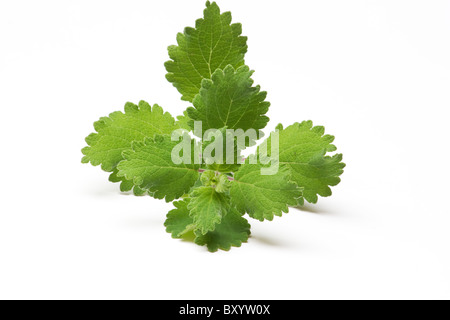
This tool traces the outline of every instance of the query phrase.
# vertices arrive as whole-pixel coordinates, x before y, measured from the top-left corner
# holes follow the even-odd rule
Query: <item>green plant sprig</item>
[[[247,48],[247,37],[241,35],[243,27],[238,23],[231,24],[231,12],[221,13],[217,4],[207,1],[203,18],[197,20],[194,28],[188,27],[177,35],[177,44],[168,48],[170,60],[165,63],[167,72],[166,77],[181,94],[181,99],[192,104],[177,120],[156,104],[152,106],[143,100],[138,105],[126,102],[124,112],[114,112],[94,123],[95,133],[90,134],[86,139],[88,146],[82,149],[82,162],[98,166],[110,173],[109,181],[120,183],[120,191],[133,191],[136,196],[148,195],[168,202],[176,200],[173,209],[167,215],[165,226],[173,238],[194,238],[195,244],[206,245],[209,251],[228,250],[233,246],[238,247],[250,237],[250,226],[244,214],[261,221],[269,220],[288,212],[290,206],[304,205],[304,201],[316,203],[319,196],[326,197],[332,194],[330,187],[338,184],[345,165],[342,161],[342,154],[328,155],[337,149],[332,143],[335,137],[324,133],[324,126],[314,126],[311,121],[295,123],[285,128],[280,124],[275,130],[279,140],[278,172],[271,175],[262,175],[261,170],[265,165],[247,160],[229,165],[208,162],[208,157],[198,164],[194,162],[177,164],[172,161],[171,154],[178,142],[171,139],[171,134],[178,129],[193,131],[195,120],[203,123],[201,137],[209,129],[217,129],[225,135],[226,129],[262,130],[270,120],[266,115],[270,105],[266,100],[266,93],[252,83],[252,71],[245,65],[244,58]],[[273,132],[257,147],[270,150]],[[211,142],[200,141],[204,149]],[[245,147],[257,142],[249,140]],[[192,146],[199,142],[192,138]],[[237,147],[236,154],[242,151]]]

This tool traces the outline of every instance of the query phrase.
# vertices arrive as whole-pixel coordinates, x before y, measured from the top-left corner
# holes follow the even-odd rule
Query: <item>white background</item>
[[[333,189],[333,196],[269,222],[251,221],[253,235],[243,247],[213,254],[191,243],[172,239],[163,226],[166,212],[173,206],[162,201],[122,194],[99,168],[80,164],[84,137],[93,131],[92,123],[100,117],[123,108],[125,101],[158,103],[176,116],[190,105],[180,100],[180,94],[165,79],[164,61],[168,59],[166,47],[175,43],[175,35],[202,15],[205,1],[0,1],[0,124],[1,136],[0,179],[0,299],[30,298],[57,299],[382,299],[450,299],[449,133],[450,81],[450,1],[264,1],[220,0],[221,9],[233,11],[233,21],[243,23],[243,34],[249,36],[246,63],[255,70],[254,79],[266,91],[271,102],[269,132],[279,121],[286,125],[308,119],[325,126],[328,133],[336,135],[336,143],[347,164],[341,184]]]

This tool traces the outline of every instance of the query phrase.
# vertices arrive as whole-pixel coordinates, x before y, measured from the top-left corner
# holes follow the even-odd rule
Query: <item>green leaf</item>
[[[246,43],[247,37],[241,36],[242,30],[241,24],[231,24],[231,12],[226,12],[221,14],[219,8],[215,2],[211,4],[208,0],[204,14],[204,18],[196,20],[195,29],[189,27],[185,28],[184,33],[178,33],[177,38],[178,46],[170,46],[168,49],[170,60],[164,64],[168,73],[165,78],[175,86],[182,95],[182,100],[191,101],[199,91],[202,79],[206,78],[210,79],[213,72],[218,68],[222,69],[229,64],[237,68],[244,64],[244,56],[247,51],[247,47]]]
[[[189,124],[189,123],[191,120],[187,114],[187,111],[185,111],[184,110],[183,115],[177,116],[177,120],[176,123],[179,127],[188,131],[192,130]]]
[[[296,123],[284,129],[279,125],[279,163],[290,170],[292,179],[299,186],[303,188],[303,196],[305,200],[311,203],[316,203],[319,195],[323,197],[331,196],[332,192],[329,186],[336,186],[340,181],[339,177],[343,172],[345,165],[342,161],[342,154],[336,154],[332,156],[326,156],[327,152],[333,152],[337,148],[332,144],[334,137],[330,135],[324,135],[325,128],[321,126],[313,126],[312,121],[305,121],[301,123]],[[267,150],[270,151],[271,147],[270,139],[266,139],[259,148],[267,144]]]
[[[266,97],[266,92],[261,92],[259,86],[252,87],[253,81],[251,78],[252,73],[247,66],[242,66],[236,70],[230,65],[221,70],[220,68],[214,72],[211,80],[204,79],[199,93],[193,101],[194,107],[187,108],[187,113],[192,120],[202,122],[202,134],[209,129],[218,129],[224,127],[231,129],[241,129],[245,131],[249,129],[259,130],[265,127],[269,119],[266,114],[271,103],[264,101]]]
[[[232,183],[231,182],[226,174],[220,174],[222,173],[207,170],[203,172],[200,178],[201,181],[204,186],[208,186],[214,188],[216,192],[221,193],[226,193],[228,192],[230,188]]]
[[[223,216],[226,214],[230,207],[230,200],[228,194],[216,192],[214,188],[203,186],[193,190],[188,208],[190,211],[190,215],[193,219],[196,228],[201,234],[205,234],[209,231],[213,231],[217,224],[221,222]]]
[[[280,168],[276,174],[272,175],[261,175],[262,164],[247,164],[242,165],[240,169],[235,175],[230,191],[232,202],[236,207],[240,213],[248,213],[250,217],[263,221],[264,219],[273,220],[274,215],[281,216],[283,212],[287,213],[289,209],[287,205],[294,206],[297,204],[297,199],[301,197],[302,192],[295,182],[290,181],[290,174],[288,168]]]
[[[131,180],[127,180],[122,177],[118,177],[117,175],[118,171],[117,169],[113,169],[115,170],[110,174],[109,179],[110,182],[116,183],[120,182],[120,191],[123,192],[127,192],[133,190],[133,194],[136,196],[143,196],[147,194],[147,191],[142,189],[138,186],[134,185],[133,181]]]
[[[240,147],[238,145],[238,140],[234,135],[227,131],[227,127],[210,131],[206,138],[202,140],[202,145],[203,155],[207,169],[222,172],[233,172],[238,170],[243,161],[240,151],[244,149],[245,143]],[[228,151],[232,155],[228,159]]]
[[[201,181],[201,173],[199,173],[199,178],[191,188],[189,191],[189,192],[182,196],[185,198],[188,198],[189,197],[189,193],[190,195],[194,189],[203,185]]]
[[[164,198],[168,202],[178,198],[188,192],[198,179],[199,175],[198,171],[199,165],[193,164],[174,164],[171,157],[172,149],[179,143],[176,141],[171,141],[171,137],[167,135],[155,135],[155,137],[145,139],[144,142],[133,142],[132,146],[132,150],[127,150],[123,152],[125,160],[119,163],[118,168],[118,177],[124,177],[128,180],[133,180],[133,183],[143,189],[154,193],[154,197],[158,199]]]
[[[207,245],[208,251],[214,252],[219,249],[227,251],[230,250],[231,246],[240,247],[242,243],[247,241],[250,234],[250,226],[247,220],[240,215],[233,207],[222,219],[221,223],[216,225],[216,229],[205,234],[202,234],[196,231],[195,243],[199,245]]]
[[[155,104],[152,108],[146,101],[140,101],[138,106],[129,102],[125,104],[125,113],[119,112],[112,113],[107,117],[103,117],[99,121],[95,122],[94,127],[97,133],[93,133],[86,138],[88,146],[81,150],[84,155],[82,163],[90,163],[95,166],[100,165],[104,171],[111,172],[115,169],[118,163],[123,160],[122,152],[130,148],[133,141],[144,141],[145,138],[152,137],[156,134],[169,134],[180,126],[175,124],[175,120],[168,112],[164,112],[162,108]]]
[[[181,238],[185,234],[193,229],[193,218],[189,216],[189,211],[187,208],[190,200],[191,199],[187,198],[181,201],[172,202],[176,208],[172,210],[167,214],[167,218],[164,224],[167,232],[172,234],[172,238]]]

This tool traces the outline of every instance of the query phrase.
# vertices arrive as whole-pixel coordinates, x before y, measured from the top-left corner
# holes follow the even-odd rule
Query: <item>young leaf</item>
[[[215,129],[225,127],[229,129],[241,129],[245,131],[249,129],[259,130],[265,127],[269,119],[265,114],[268,110],[270,103],[265,101],[266,96],[266,92],[260,90],[259,86],[252,87],[253,81],[251,78],[252,73],[247,66],[243,66],[235,70],[231,65],[227,65],[223,70],[219,69],[214,72],[211,80],[204,79],[199,93],[193,101],[194,108],[190,106],[187,110],[189,117],[195,121],[202,121],[202,134],[209,129]]]
[[[191,199],[187,198],[181,201],[177,201],[173,202],[175,209],[171,210],[167,215],[167,218],[164,224],[167,232],[172,234],[172,238],[180,238],[187,232],[193,228],[193,218],[189,216],[189,211],[187,208],[190,200]]]
[[[103,117],[99,121],[95,122],[94,127],[97,132],[89,135],[86,139],[88,146],[81,150],[84,155],[82,163],[90,163],[95,166],[100,165],[103,170],[111,173],[122,159],[123,161],[122,152],[130,148],[133,141],[144,141],[145,138],[152,137],[156,134],[169,134],[180,126],[175,124],[175,119],[167,112],[164,113],[162,108],[155,104],[152,108],[146,101],[140,101],[138,106],[129,102],[125,104],[125,114],[119,111],[110,114],[109,117]]]
[[[245,163],[235,175],[230,191],[232,202],[241,214],[248,213],[250,217],[263,221],[264,219],[273,220],[274,215],[281,216],[283,212],[288,213],[288,205],[295,206],[302,193],[301,189],[294,182],[290,181],[290,174],[288,168],[280,168],[276,174],[272,175],[261,175],[262,164],[251,164]]]
[[[196,236],[195,243],[199,245],[206,245],[210,252],[214,252],[219,249],[227,251],[230,250],[231,246],[240,247],[242,243],[247,241],[250,234],[250,226],[246,219],[241,216],[233,207],[222,219],[221,223],[216,225],[216,229],[205,234],[195,232]]]
[[[221,14],[219,8],[215,2],[211,3],[208,0],[204,14],[204,18],[196,20],[195,29],[189,27],[185,28],[184,33],[178,33],[177,38],[178,46],[170,46],[168,49],[170,60],[164,64],[168,73],[165,78],[175,86],[182,95],[182,100],[191,101],[199,91],[202,79],[206,78],[210,79],[213,72],[218,68],[223,68],[229,64],[237,68],[244,64],[244,56],[247,51],[247,47],[246,43],[247,37],[241,36],[242,30],[241,24],[231,24],[231,12],[226,12]]]
[[[221,193],[227,193],[229,190],[231,186],[232,182],[229,180],[227,175],[212,171],[207,170],[203,172],[200,178],[201,183],[205,186],[207,186],[213,188],[216,192]]]
[[[224,215],[226,214],[230,207],[230,200],[228,194],[216,192],[214,188],[203,186],[193,190],[188,208],[190,211],[190,215],[193,219],[196,228],[201,234],[205,234],[210,231],[213,231],[218,223],[220,223]]]
[[[281,166],[284,166],[290,170],[292,179],[299,186],[303,188],[303,196],[305,200],[311,203],[317,203],[319,194],[321,197],[331,196],[332,192],[329,186],[336,186],[340,181],[339,177],[343,172],[345,165],[342,161],[342,154],[337,154],[331,157],[326,155],[326,153],[335,151],[336,147],[332,144],[334,137],[330,135],[324,135],[324,127],[320,126],[313,127],[312,121],[305,121],[301,123],[296,123],[284,129],[279,124],[279,161]],[[266,144],[269,152],[271,148],[271,139],[266,139],[260,147]]]
[[[199,166],[195,164],[174,164],[171,157],[172,149],[179,143],[176,141],[171,141],[171,137],[167,135],[155,135],[155,138],[147,138],[142,142],[133,142],[132,146],[132,150],[127,150],[122,153],[125,160],[121,161],[118,166],[118,177],[124,177],[128,180],[133,180],[134,184],[147,191],[154,192],[154,197],[158,199],[165,198],[167,203],[186,194],[199,178],[198,170]]]

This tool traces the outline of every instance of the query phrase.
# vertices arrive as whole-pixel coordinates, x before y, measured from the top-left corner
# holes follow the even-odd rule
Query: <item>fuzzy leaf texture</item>
[[[214,252],[220,249],[227,251],[233,246],[236,247],[240,247],[242,243],[248,240],[250,233],[250,226],[247,220],[243,217],[233,208],[223,217],[221,223],[216,226],[215,230],[204,234],[195,231],[196,237],[194,242],[199,245],[206,245],[210,252]]]
[[[221,222],[223,216],[227,213],[230,208],[230,201],[229,196],[224,193],[215,192],[215,188],[204,186],[193,190],[188,208],[190,212],[190,216],[192,217],[197,230],[202,234],[204,234],[215,229],[217,224]]]
[[[238,170],[243,161],[243,158],[240,151],[246,146],[239,147],[236,136],[229,132],[227,132],[227,128],[222,128],[217,130],[211,130],[207,136],[202,141],[202,148],[205,156],[207,156],[205,160],[207,169],[222,172],[233,172]],[[212,157],[208,157],[211,153]]]
[[[94,123],[94,127],[97,132],[89,135],[86,139],[88,146],[82,149],[83,156],[82,163],[90,163],[95,166],[100,165],[103,170],[112,173],[108,180],[112,182],[121,182],[120,189],[122,192],[133,190],[134,195],[144,195],[146,192],[133,184],[132,180],[127,180],[122,177],[118,177],[116,168],[118,163],[123,160],[122,153],[125,150],[130,149],[133,141],[142,141],[147,137],[152,137],[156,134],[169,134],[180,126],[168,112],[164,112],[162,108],[155,104],[152,108],[146,101],[140,101],[138,106],[130,102],[125,104],[125,112],[113,112],[107,117],[103,117],[98,121]]]
[[[269,109],[270,103],[265,100],[266,96],[266,92],[260,90],[260,86],[253,86],[252,73],[247,66],[242,66],[236,70],[230,65],[221,70],[220,68],[214,72],[211,80],[204,79],[199,93],[195,98],[193,102],[194,107],[187,108],[187,113],[190,118],[195,121],[202,121],[202,134],[209,129],[215,129],[226,127],[229,129],[241,129],[245,131],[249,129],[253,129],[258,130],[264,128],[270,119],[265,115]]]
[[[171,210],[167,215],[166,220],[164,224],[168,233],[171,233],[173,238],[181,238],[182,236],[193,228],[194,224],[193,223],[193,218],[189,215],[189,211],[187,207],[191,199],[187,198],[181,201],[177,201],[173,202],[175,209]]]
[[[132,145],[132,150],[127,150],[122,153],[125,160],[120,162],[118,166],[118,177],[124,177],[128,180],[133,180],[133,183],[142,189],[153,193],[153,196],[158,199],[165,199],[167,203],[180,197],[189,191],[191,187],[195,184],[199,177],[198,169],[199,165],[193,164],[173,164],[171,157],[172,149],[179,143],[176,141],[171,141],[171,137],[167,135],[155,135],[155,138],[147,138],[142,142],[134,142]]]
[[[279,159],[280,167],[285,167],[289,169],[292,180],[299,186],[303,188],[303,198],[310,203],[316,203],[319,195],[323,197],[331,196],[332,192],[330,186],[336,186],[340,181],[339,177],[343,172],[345,165],[342,161],[342,154],[336,154],[332,156],[326,156],[327,152],[332,152],[337,149],[332,143],[334,140],[334,136],[324,134],[325,129],[321,126],[317,126],[313,127],[312,121],[305,121],[301,123],[296,123],[284,129],[281,125],[277,126],[279,130]],[[262,143],[260,147],[265,145],[270,153],[271,145],[271,141],[269,137]],[[302,199],[300,199],[299,204],[303,204]]]
[[[206,245],[209,251],[214,252],[220,249],[228,251],[233,246],[240,247],[242,243],[247,241],[250,234],[250,225],[247,220],[238,213],[236,209],[232,208],[226,215],[222,217],[220,224],[216,224],[214,231],[210,231],[205,234],[198,231],[194,231],[195,237],[194,242],[199,245]],[[190,199],[188,198],[181,201],[174,202],[175,209],[171,210],[167,215],[167,218],[164,224],[168,233],[171,233],[173,238],[181,238],[190,231],[195,230],[195,226],[193,218],[189,215],[189,211],[187,207],[189,203]]]
[[[295,206],[302,195],[302,190],[295,183],[291,181],[290,173],[287,168],[280,168],[276,174],[272,175],[261,175],[262,164],[251,164],[245,163],[235,175],[230,191],[232,202],[241,214],[248,213],[250,217],[263,221],[264,219],[273,220],[274,215],[281,216],[283,212],[287,213],[289,209],[288,206]]]
[[[107,117],[103,117],[98,121],[94,123],[94,127],[97,132],[89,135],[86,139],[88,146],[81,150],[84,155],[82,163],[90,163],[95,166],[100,165],[103,170],[111,173],[122,159],[123,161],[122,152],[130,148],[133,141],[143,141],[147,137],[151,138],[156,134],[169,134],[180,126],[175,124],[175,120],[168,112],[164,112],[162,108],[155,104],[152,108],[146,101],[140,101],[138,106],[129,102],[125,104],[125,112],[113,112]]]
[[[165,78],[175,86],[182,95],[182,100],[191,101],[200,90],[202,79],[210,79],[214,71],[219,68],[222,69],[231,64],[235,68],[244,65],[244,56],[247,51],[247,37],[241,36],[242,31],[242,27],[240,23],[231,24],[232,17],[230,12],[226,12],[221,14],[218,6],[215,2],[211,3],[208,0],[204,14],[204,18],[196,20],[195,28],[187,27],[183,33],[178,33],[177,38],[177,45],[170,46],[168,49],[170,60],[164,64],[168,73]]]
[[[190,125],[189,127],[189,122],[192,120],[188,117],[187,112],[188,111],[184,111],[182,115],[177,116],[177,120],[176,123],[179,127],[188,131],[192,130],[191,129]]]
[[[127,192],[133,190],[133,194],[136,196],[142,196],[147,194],[147,191],[142,189],[138,186],[134,185],[133,181],[131,180],[127,180],[123,177],[118,177],[117,175],[118,171],[116,167],[109,177],[109,181],[115,183],[121,182],[120,183],[120,191],[123,192]]]

